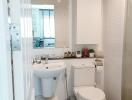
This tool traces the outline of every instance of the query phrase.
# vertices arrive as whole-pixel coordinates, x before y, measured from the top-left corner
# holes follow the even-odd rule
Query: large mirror
[[[32,23],[33,43],[33,47],[36,48],[56,48],[69,47],[69,23],[70,25],[69,16],[69,0],[32,0]]]

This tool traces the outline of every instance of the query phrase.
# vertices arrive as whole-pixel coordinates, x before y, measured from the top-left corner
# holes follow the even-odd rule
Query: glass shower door
[[[123,63],[123,77],[122,90],[123,88],[122,93],[122,100],[132,100],[132,0],[128,0],[127,3],[127,7],[126,20],[126,24],[125,28],[126,26],[125,37],[124,41],[125,39],[124,48],[124,53],[123,60],[124,58]]]

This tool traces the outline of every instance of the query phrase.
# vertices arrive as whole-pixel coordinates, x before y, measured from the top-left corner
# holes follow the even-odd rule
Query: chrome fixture
[[[45,55],[45,64],[48,64],[48,61],[49,55]]]

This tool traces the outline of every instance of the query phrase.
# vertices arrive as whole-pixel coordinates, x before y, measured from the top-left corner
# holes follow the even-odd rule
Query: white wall
[[[126,0],[104,0],[103,4],[104,6],[104,42],[105,60],[104,64],[105,68],[105,91],[107,99],[108,100],[121,100],[121,92],[122,70],[122,64],[123,50],[123,46],[124,30],[125,14]]]
[[[10,53],[11,55],[10,48],[10,36],[8,30],[8,17],[7,13],[8,15],[7,8],[7,1],[5,0],[0,0],[0,21],[1,19],[0,23],[1,21],[0,28],[0,54],[1,52],[0,61],[0,100],[13,100],[12,81],[11,62],[10,55],[11,57]]]

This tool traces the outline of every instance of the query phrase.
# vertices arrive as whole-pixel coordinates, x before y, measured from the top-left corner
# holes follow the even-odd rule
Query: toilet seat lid
[[[88,100],[104,100],[105,99],[105,95],[103,91],[101,89],[93,87],[81,87],[77,89],[76,89],[79,96],[85,100],[85,99]]]

